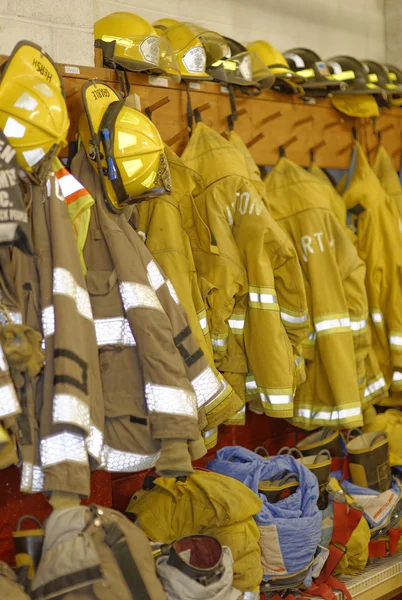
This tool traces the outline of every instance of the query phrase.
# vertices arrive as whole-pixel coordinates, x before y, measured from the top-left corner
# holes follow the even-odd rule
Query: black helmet
[[[369,81],[367,68],[361,62],[354,58],[349,56],[336,56],[325,61],[333,78],[338,81],[342,81],[347,83],[348,87],[345,91],[333,92],[336,94],[379,94],[384,96],[385,92],[375,83]]]
[[[384,92],[384,96],[378,96],[377,100],[380,106],[390,107],[391,105],[390,101],[387,97],[388,92],[387,88],[388,82],[388,71],[386,67],[377,61],[363,59],[362,63],[365,67],[367,71],[369,81],[379,86]]]
[[[334,89],[341,90],[346,90],[347,86],[346,82],[337,80],[331,75],[327,65],[314,51],[304,48],[295,48],[285,52],[284,55],[291,69],[307,80],[302,85],[306,91],[315,95],[326,96],[330,90]]]
[[[402,107],[402,71],[395,66],[388,63],[384,65],[387,70],[388,81],[387,86],[387,90],[390,97],[391,105],[393,106]]]

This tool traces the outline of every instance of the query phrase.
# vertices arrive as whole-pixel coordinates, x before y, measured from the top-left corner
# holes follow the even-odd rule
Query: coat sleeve
[[[349,312],[354,345],[357,374],[360,393],[364,409],[366,404],[372,399],[367,387],[372,383],[367,379],[366,366],[367,357],[371,347],[371,336],[367,293],[365,285],[366,269],[364,261],[358,257],[356,248],[343,228],[334,223],[333,229],[337,259],[342,274],[344,290]]]
[[[402,293],[402,273],[401,234],[392,214],[383,206],[377,210],[375,215],[368,211],[359,217],[358,228],[358,237],[365,240],[363,255],[366,259],[367,267],[366,285],[368,293],[372,325],[373,345],[376,352],[388,386],[394,391],[402,391],[402,377],[400,373],[402,369],[402,312],[400,306],[400,300]]]
[[[311,369],[312,377],[307,376],[307,383],[311,393],[297,401],[295,412],[295,422],[308,427],[324,425],[333,427],[358,426],[362,424],[362,409],[358,385],[353,330],[350,310],[344,284],[344,276],[338,261],[338,254],[343,250],[337,246],[342,243],[341,228],[336,221],[336,217],[329,210],[315,209],[296,214],[292,218],[283,221],[284,228],[288,231],[294,241],[309,286],[311,301],[311,318],[314,329],[314,336],[316,347],[314,358],[315,367]],[[361,320],[364,314],[357,317]]]
[[[251,184],[243,182],[238,191],[239,202],[235,209],[236,218],[233,233],[248,277],[248,302],[244,333],[245,345],[250,373],[247,379],[246,390],[248,399],[253,400],[258,394],[265,412],[268,416],[288,418],[293,416],[293,396],[295,391],[296,373],[292,344],[285,326],[285,320],[281,318],[281,311],[288,316],[289,331],[296,346],[299,335],[290,322],[294,318],[301,321],[304,328],[308,320],[305,297],[300,278],[295,282],[284,265],[288,259],[296,258],[284,233],[279,232],[280,244],[275,236],[278,232],[272,218]],[[292,299],[292,287],[295,291]],[[276,278],[275,274],[273,264],[276,268]],[[304,337],[304,331],[300,338]]]
[[[213,185],[194,200],[206,207],[205,220],[210,228],[215,252],[206,252],[193,247],[194,259],[198,274],[200,288],[207,315],[215,365],[225,377],[240,398],[244,398],[244,389],[247,366],[243,340],[245,315],[248,291],[247,274],[241,259],[240,252],[233,235],[233,220],[227,200],[231,195],[224,186]],[[234,401],[227,405],[225,418],[229,417],[239,400],[235,394]],[[221,208],[226,206],[227,210]]]
[[[267,243],[271,248],[271,261],[274,273],[275,286],[279,303],[281,320],[292,345],[295,364],[295,388],[305,380],[305,370],[301,344],[308,334],[310,329],[310,325],[304,281],[302,272],[296,250],[292,242],[286,234],[274,220],[270,219],[267,224]]]

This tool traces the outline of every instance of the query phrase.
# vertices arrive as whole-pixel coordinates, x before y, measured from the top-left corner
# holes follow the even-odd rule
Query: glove
[[[63,509],[79,506],[81,501],[79,495],[73,493],[63,492],[52,492],[49,502],[54,510]]]
[[[155,466],[156,472],[163,477],[170,477],[174,478],[191,475],[193,471],[190,454],[187,441],[182,439],[163,439],[161,442],[161,454]]]
[[[42,338],[41,334],[29,326],[14,324],[8,324],[1,328],[0,333],[0,341],[7,359],[10,369],[14,369],[19,372],[27,372],[28,376],[32,378],[38,375],[44,366],[44,353],[41,347]]]
[[[200,432],[199,437],[196,441],[193,441],[189,442],[188,447],[190,454],[192,462],[193,461],[197,460],[204,456],[207,452],[207,450],[205,446],[204,440]]]

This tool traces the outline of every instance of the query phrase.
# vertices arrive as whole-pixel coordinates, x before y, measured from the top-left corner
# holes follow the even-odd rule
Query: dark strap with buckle
[[[134,600],[151,600],[137,565],[132,555],[129,547],[124,535],[116,523],[109,525],[104,525],[105,535],[104,541],[110,548],[118,564],[133,599]]]

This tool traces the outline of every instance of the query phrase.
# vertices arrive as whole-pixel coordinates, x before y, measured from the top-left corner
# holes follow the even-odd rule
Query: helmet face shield
[[[16,151],[20,167],[36,175],[41,179],[45,178],[51,169],[51,160],[66,143],[69,124],[63,82],[51,58],[36,45],[30,42],[19,42],[2,68],[0,78],[0,127]],[[46,161],[46,168],[40,170],[40,165],[44,166]]]
[[[180,22],[169,19],[163,19],[154,23],[154,26],[160,36],[166,38],[170,44],[177,61],[179,69],[183,78],[192,79],[203,79],[210,80],[211,78],[206,71],[206,68],[217,61],[230,55],[230,49],[228,44],[224,38],[215,32],[210,31],[192,23]]]
[[[254,52],[245,51],[229,58],[218,61],[209,67],[208,71],[216,80],[240,86],[258,86],[259,83],[264,80],[264,87],[270,88],[276,79],[269,69]]]

